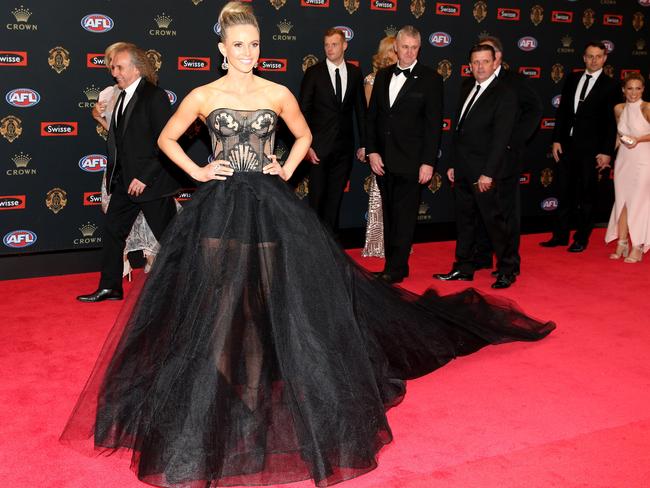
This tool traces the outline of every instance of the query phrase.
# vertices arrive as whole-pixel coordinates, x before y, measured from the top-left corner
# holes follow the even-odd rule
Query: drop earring
[[[227,70],[229,69],[229,65],[227,59],[228,58],[224,56],[224,60],[221,65],[221,67],[223,70]]]

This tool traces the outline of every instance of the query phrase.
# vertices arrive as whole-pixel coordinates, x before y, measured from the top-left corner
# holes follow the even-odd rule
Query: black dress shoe
[[[85,302],[100,302],[106,300],[123,300],[123,292],[119,290],[109,289],[99,289],[92,294],[76,296],[78,301]]]
[[[504,289],[510,287],[516,280],[516,276],[513,274],[508,275],[506,274],[499,274],[495,282],[490,286],[494,289]]]
[[[396,275],[389,273],[383,273],[378,277],[382,280],[390,284],[395,284],[400,283],[403,281],[404,277],[403,275]]]
[[[458,270],[453,270],[446,274],[434,274],[433,277],[440,280],[447,281],[473,281],[473,273],[465,273]]]
[[[582,244],[576,241],[575,241],[568,247],[567,251],[569,252],[576,253],[582,252],[586,249],[587,245],[586,244]]]
[[[568,245],[568,239],[566,240],[558,239],[554,237],[547,241],[541,242],[538,244],[543,247],[549,247],[547,248],[553,247],[564,246]]]

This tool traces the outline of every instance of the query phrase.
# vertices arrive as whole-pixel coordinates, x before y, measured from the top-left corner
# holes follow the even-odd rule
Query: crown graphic
[[[277,24],[277,26],[282,34],[288,34],[293,27],[293,24],[289,21],[285,19],[284,20]]]
[[[486,30],[483,30],[478,36],[479,41],[487,37],[491,37],[491,33]]]
[[[97,228],[98,227],[94,225],[89,222],[79,227],[79,229],[84,237],[92,237],[95,232]]]
[[[88,101],[97,101],[99,97],[100,91],[100,89],[93,84],[92,83],[90,87],[85,87],[87,88],[83,91],[86,96]]]
[[[27,166],[31,160],[32,159],[29,155],[22,152],[20,153],[15,155],[12,159],[17,168],[23,168]]]
[[[646,43],[645,39],[641,38],[639,38],[636,42],[636,49],[640,51],[645,49]]]
[[[30,10],[21,5],[19,8],[15,8],[12,12],[17,22],[27,22],[29,18],[32,14]]]
[[[163,12],[163,13],[154,17],[154,19],[157,24],[159,28],[168,28],[171,23],[173,19],[169,16],[167,15]]]
[[[398,30],[394,25],[390,25],[385,28],[384,32],[386,35],[387,36],[396,36],[398,31]]]
[[[570,47],[572,43],[572,39],[570,36],[566,35],[561,38],[561,42],[564,48],[565,47]]]

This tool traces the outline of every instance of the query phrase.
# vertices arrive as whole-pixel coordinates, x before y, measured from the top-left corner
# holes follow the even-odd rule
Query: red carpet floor
[[[494,487],[650,487],[650,297],[649,262],[631,265],[609,260],[600,230],[585,253],[576,256],[562,249],[541,249],[536,243],[547,236],[526,236],[523,240],[522,276],[511,289],[496,292],[514,299],[531,315],[556,321],[559,329],[539,344],[518,343],[486,348],[471,356],[459,359],[425,377],[409,383],[405,402],[388,413],[396,440],[381,451],[377,470],[338,486],[347,488]],[[95,289],[98,274],[90,274],[0,282],[0,487],[141,488],[126,459],[115,457],[88,458],[57,443],[58,437],[120,307],[120,303],[78,304],[74,295]],[[429,285],[447,294],[467,284],[434,282],[430,273],[449,271],[453,254],[453,242],[415,245],[412,260],[412,276],[402,285],[419,293]],[[486,291],[493,280],[487,271],[478,272],[473,286]],[[360,259],[358,250],[350,254],[371,270],[380,269],[380,259]],[[286,486],[302,488],[314,485],[304,482]]]

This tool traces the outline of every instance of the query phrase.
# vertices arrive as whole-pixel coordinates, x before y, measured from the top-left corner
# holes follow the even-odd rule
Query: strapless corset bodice
[[[214,109],[208,116],[206,122],[211,136],[213,152],[212,160],[227,160],[236,172],[261,172],[263,167],[270,161],[266,155],[273,153],[274,140],[277,123],[277,114],[271,109],[245,110],[240,110],[225,108]]]

